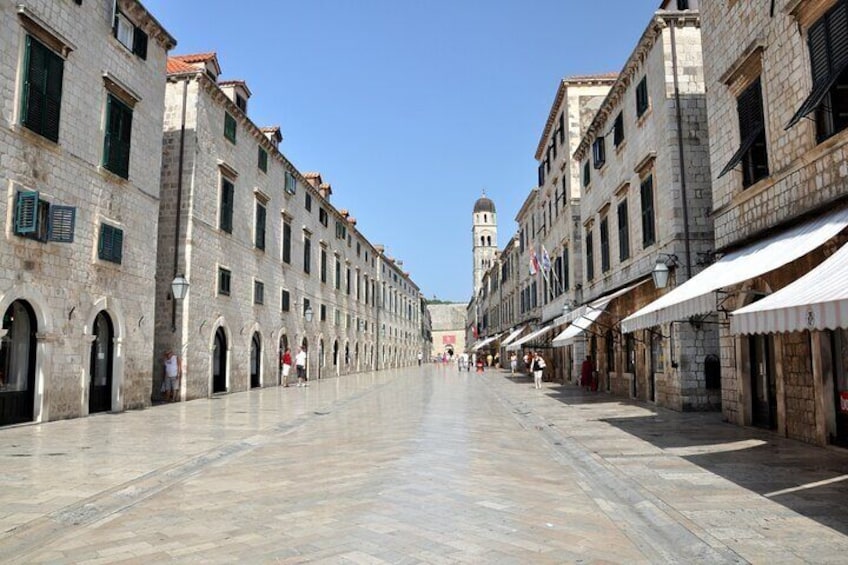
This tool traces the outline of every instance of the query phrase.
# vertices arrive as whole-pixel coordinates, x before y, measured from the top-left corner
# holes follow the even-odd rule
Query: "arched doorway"
[[[344,363],[346,370],[349,370],[350,362],[350,347],[349,342],[345,342],[344,359]]]
[[[34,403],[37,321],[31,306],[25,301],[17,300],[11,304],[4,314],[0,336],[0,425],[6,425],[32,421],[34,416]]]
[[[114,331],[112,322],[109,316],[104,310],[96,315],[93,327],[94,340],[91,345],[89,372],[89,413],[103,412],[111,409],[113,376],[113,357]]]
[[[261,354],[261,338],[258,332],[255,332],[252,337],[250,355],[250,388],[256,388],[261,387],[261,364],[262,359]]]
[[[322,374],[324,363],[324,341],[322,338],[319,342],[317,365],[318,363],[317,375],[317,379],[322,379]]]
[[[309,358],[308,340],[306,336],[304,336],[301,341],[301,346],[300,346],[306,355],[306,365],[305,369],[307,377],[307,379],[310,375],[309,371],[310,371],[311,364]]]
[[[337,339],[333,342],[333,365],[336,373],[339,374],[339,343]]]
[[[214,341],[212,365],[213,379],[213,393],[223,392],[227,392],[227,381],[226,383],[228,347],[226,334],[223,327],[219,327],[216,332]]]

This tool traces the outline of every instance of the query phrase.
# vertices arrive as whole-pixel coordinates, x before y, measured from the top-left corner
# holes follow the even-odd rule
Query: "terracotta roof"
[[[308,179],[315,178],[320,178],[320,173],[316,172],[305,172],[307,173],[303,173],[303,176]]]
[[[175,55],[170,58],[177,59],[186,63],[192,64],[193,63],[206,62],[214,58],[217,56],[216,52],[207,52],[203,53],[180,55]]]
[[[167,59],[166,70],[167,74],[179,74],[191,72],[200,70],[195,67],[182,61],[182,60],[171,57]]]

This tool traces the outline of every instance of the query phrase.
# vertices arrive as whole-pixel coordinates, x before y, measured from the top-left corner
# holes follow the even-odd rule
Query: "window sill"
[[[12,132],[27,138],[27,140],[37,145],[42,148],[58,153],[62,151],[63,147],[60,142],[51,140],[23,125],[16,122],[11,127]]]
[[[619,156],[624,150],[627,144],[627,140],[626,139],[621,141],[618,145],[614,145],[614,149],[616,156]]]
[[[642,127],[644,123],[648,120],[652,113],[652,105],[649,105],[645,112],[641,116],[637,117],[636,123],[637,127]]]
[[[97,170],[99,174],[108,180],[120,184],[130,184],[129,178],[125,178],[111,171],[102,165],[98,165]]]

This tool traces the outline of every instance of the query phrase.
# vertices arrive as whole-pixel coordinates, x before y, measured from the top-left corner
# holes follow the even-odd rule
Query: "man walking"
[[[307,385],[306,364],[307,356],[303,347],[301,346],[296,354],[295,363],[298,381],[297,386],[302,387],[309,386]]]

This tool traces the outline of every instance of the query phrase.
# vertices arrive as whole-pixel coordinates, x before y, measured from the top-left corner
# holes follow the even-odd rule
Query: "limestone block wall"
[[[146,60],[134,55],[111,35],[111,3],[32,1],[0,4],[0,167],[3,191],[0,213],[4,226],[0,248],[0,314],[18,299],[27,301],[37,314],[39,335],[35,421],[87,416],[92,325],[98,312],[106,310],[115,329],[111,410],[143,407],[150,402],[154,281],[157,243],[149,236],[156,231],[166,50],[173,42],[136,2],[120,1],[135,24],[150,35]],[[34,32],[18,9],[19,3],[24,13],[45,23],[51,35],[70,49],[64,61],[58,144],[21,126],[21,103],[26,35]],[[19,190],[34,190],[50,204],[76,207],[73,243],[39,242],[14,235],[14,197]],[[102,168],[106,107],[109,88],[104,73],[139,97],[133,109],[129,179],[120,178]],[[98,259],[97,250],[100,226],[103,221],[123,230],[123,259],[120,265]]]

